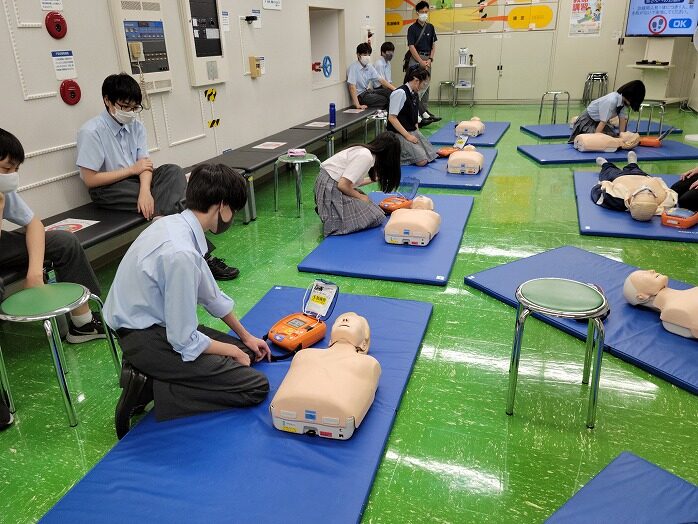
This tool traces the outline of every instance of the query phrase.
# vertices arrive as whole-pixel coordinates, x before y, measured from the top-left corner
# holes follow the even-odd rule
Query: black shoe
[[[131,364],[124,360],[122,363],[122,368],[120,380],[120,384],[122,388],[122,393],[118,401],[115,412],[115,427],[117,436],[119,440],[130,430],[131,417],[138,412],[142,412],[147,404],[153,399],[152,380],[144,374],[134,368]]]
[[[93,319],[85,325],[78,327],[73,324],[72,319],[69,319],[69,329],[66,338],[67,343],[77,344],[97,339],[105,339],[106,337],[104,325],[100,319],[93,312]]]
[[[14,423],[14,418],[8,407],[0,400],[0,431],[4,430],[10,427]]]
[[[437,122],[442,120],[442,117],[437,116],[430,113],[429,114],[429,119],[433,120],[431,121],[433,122]]]
[[[418,127],[421,128],[425,127],[433,123],[435,121],[431,118],[423,118],[419,124]]]
[[[236,278],[240,274],[239,269],[227,265],[223,259],[215,257],[207,256],[206,260],[212,274],[216,280],[231,280]]]

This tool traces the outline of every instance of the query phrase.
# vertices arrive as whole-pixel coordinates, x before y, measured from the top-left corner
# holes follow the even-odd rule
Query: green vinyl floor
[[[504,415],[508,365],[514,324],[514,309],[462,284],[464,275],[564,245],[576,246],[698,285],[698,244],[579,236],[571,167],[541,167],[516,152],[516,145],[536,143],[536,139],[519,131],[519,125],[537,122],[538,106],[442,107],[443,120],[480,116],[483,120],[511,121],[512,126],[498,145],[499,155],[482,192],[463,192],[475,196],[475,204],[447,286],[439,287],[332,276],[344,292],[428,301],[434,304],[434,312],[386,448],[363,518],[364,522],[540,523],[623,450],[629,450],[693,483],[698,483],[698,397],[607,354],[604,358],[596,430],[584,429],[588,389],[581,385],[583,343],[534,319],[529,321],[523,347],[515,416]],[[41,326],[1,324],[0,338],[17,407],[15,426],[0,434],[0,523],[35,522],[116,443],[112,418],[119,391],[111,358],[103,342],[66,347],[70,385],[80,423],[75,429],[68,426]],[[290,174],[282,177],[280,212],[274,215],[271,184],[257,186],[258,220],[246,226],[237,224],[216,241],[217,253],[241,269],[241,277],[220,287],[237,301],[236,311],[241,317],[275,284],[306,287],[313,275],[298,273],[295,266],[321,239],[321,225],[313,209],[312,187],[316,171],[305,169],[303,214],[297,218]],[[665,120],[689,133],[698,133],[698,117],[671,108]],[[696,165],[692,162],[641,164],[650,174],[679,173]],[[106,297],[118,260],[97,271]],[[260,479],[260,483],[273,497],[274,479]],[[211,325],[222,326],[201,313],[199,318]]]

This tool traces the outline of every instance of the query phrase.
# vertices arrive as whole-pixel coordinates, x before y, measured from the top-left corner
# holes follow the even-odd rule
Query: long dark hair
[[[368,173],[371,180],[378,182],[382,191],[388,193],[394,191],[400,185],[401,175],[400,156],[401,150],[400,143],[395,134],[391,132],[383,132],[377,136],[374,140],[367,144],[361,144],[361,147],[367,148],[375,157],[375,163],[373,168]]]
[[[639,80],[633,80],[623,85],[617,89],[617,92],[627,99],[631,108],[635,111],[639,111],[641,105],[644,100],[646,93],[646,89],[644,83]]]

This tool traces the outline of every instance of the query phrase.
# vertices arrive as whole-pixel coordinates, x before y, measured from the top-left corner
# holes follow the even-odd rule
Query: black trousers
[[[387,109],[389,104],[390,90],[383,87],[375,89],[367,90],[358,96],[359,103],[366,105],[370,108],[375,109]]]
[[[599,184],[595,185],[591,190],[591,198],[593,202],[597,203],[603,194],[603,200],[601,206],[612,210],[625,211],[627,210],[624,199],[608,195],[601,189],[601,182],[606,181],[613,181],[622,176],[629,175],[636,175],[649,176],[635,163],[629,164],[621,169],[611,162],[607,162],[602,165],[599,175]]]
[[[269,391],[269,384],[265,375],[251,367],[244,366],[230,357],[202,354],[194,361],[184,362],[180,354],[174,351],[167,339],[166,328],[156,325],[142,330],[121,329],[117,331],[124,357],[136,368],[153,379],[153,386],[156,419],[160,421],[234,407],[246,407],[262,403]],[[198,330],[215,340],[235,345],[247,353],[254,362],[254,353],[238,339],[204,326],[199,326]]]
[[[677,182],[670,188],[677,192],[678,196],[678,206],[680,207],[689,209],[695,212],[698,212],[698,189],[690,189],[690,185],[698,181],[698,174],[697,174]]]
[[[79,241],[75,235],[66,231],[46,231],[45,238],[45,260],[50,262],[55,270],[58,281],[78,283],[86,287],[94,294],[99,296],[102,292],[94,272]],[[14,231],[2,231],[0,238],[0,266],[27,269],[29,259],[26,244],[26,236],[24,232]],[[4,285],[0,279],[0,297],[4,296]]]

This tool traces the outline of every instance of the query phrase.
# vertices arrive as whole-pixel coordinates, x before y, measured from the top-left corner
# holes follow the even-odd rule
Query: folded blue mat
[[[577,151],[572,144],[551,144],[521,145],[517,147],[520,152],[542,165],[555,164],[590,163],[594,163],[597,157],[601,156],[612,162],[625,162],[627,158],[627,151],[621,150],[614,153],[588,152]],[[661,147],[657,148],[639,146],[634,149],[639,161],[681,160],[698,159],[698,148],[682,143],[670,140],[664,140]]]
[[[570,125],[562,123],[562,124],[521,125],[520,130],[541,139],[556,139],[569,138],[571,130]],[[648,120],[641,120],[639,133],[646,134],[649,122]],[[653,120],[650,130],[651,134],[659,134],[659,123]],[[628,131],[637,132],[637,119],[628,123]],[[682,129],[675,128],[671,134],[679,134],[684,133]],[[669,125],[665,123],[661,130],[669,129]]]
[[[581,524],[602,523],[625,524],[686,524],[698,522],[698,487],[667,471],[629,452],[623,452],[590,481],[547,520],[545,524]]]
[[[484,133],[476,137],[468,137],[468,144],[476,146],[490,147],[494,147],[512,124],[509,122],[489,122],[484,122],[486,127]],[[442,146],[453,145],[456,139],[454,131],[454,127],[460,122],[450,121],[445,123],[442,127],[430,136],[429,139],[432,144]]]
[[[698,242],[698,226],[687,229],[679,229],[661,225],[661,217],[656,216],[650,221],[644,222],[633,220],[628,212],[621,212],[607,209],[595,204],[590,197],[591,188],[598,183],[598,173],[574,171],[574,180],[580,233],[584,235],[650,239],[686,242]],[[669,188],[679,179],[679,175],[652,175],[664,179]]]
[[[644,308],[631,306],[624,300],[623,287],[625,278],[637,268],[574,247],[566,246],[483,271],[466,277],[465,283],[511,306],[516,307],[515,290],[522,283],[531,279],[545,277],[561,277],[600,285],[609,301],[611,313],[604,322],[606,330],[605,341],[606,350],[624,360],[693,393],[698,395],[698,341],[672,334],[664,329],[657,313]],[[544,321],[582,340],[586,339],[588,325],[584,322],[536,315]],[[676,289],[686,289],[694,286],[681,282],[671,280],[669,286]],[[511,323],[513,331],[514,317],[512,313]]]
[[[429,187],[463,189],[481,190],[491,170],[498,153],[497,149],[493,148],[481,148],[477,150],[484,156],[484,164],[480,172],[476,175],[471,175],[449,174],[447,171],[448,158],[438,158],[434,161],[422,167],[411,165],[401,167],[403,176],[417,178],[420,182],[420,186],[425,187]]]
[[[474,198],[469,196],[441,195],[428,195],[434,202],[435,210],[441,215],[442,221],[440,232],[426,247],[388,244],[384,241],[383,225],[378,227],[346,235],[326,237],[298,266],[298,271],[419,283],[445,286],[460,245],[464,229],[470,214]],[[370,193],[371,200],[378,202],[386,196],[382,192]]]
[[[267,409],[291,362],[256,364],[269,377],[271,390],[267,400],[258,406],[157,423],[152,416],[147,416],[44,516],[42,523],[123,523],[128,522],[249,523],[317,521],[322,522],[358,522],[361,515],[432,310],[430,303],[340,293],[330,325],[341,312],[353,311],[368,318],[371,329],[370,354],[381,362],[382,372],[375,401],[363,422],[349,441],[340,441],[290,434],[274,429]],[[279,319],[300,309],[305,289],[274,286],[245,316],[243,322],[249,331],[260,337]],[[318,347],[326,347],[326,338]]]

